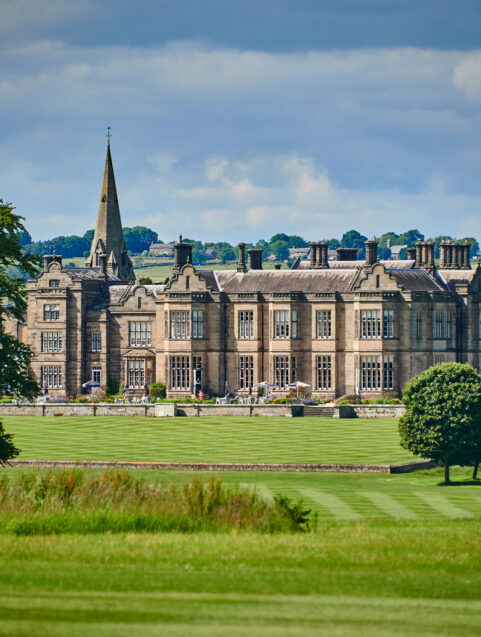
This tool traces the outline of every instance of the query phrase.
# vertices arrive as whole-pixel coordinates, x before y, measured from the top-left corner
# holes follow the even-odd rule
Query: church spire
[[[95,231],[91,246],[91,251],[86,263],[87,267],[98,267],[100,262],[99,256],[103,254],[107,256],[107,268],[122,280],[128,281],[136,280],[131,261],[128,255],[123,233],[112,161],[110,147],[110,127],[108,127],[107,140],[107,151]]]

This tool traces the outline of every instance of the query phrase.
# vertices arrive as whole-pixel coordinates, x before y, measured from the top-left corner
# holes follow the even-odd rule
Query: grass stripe
[[[364,517],[362,513],[360,513],[354,509],[344,500],[331,493],[321,490],[311,489],[306,487],[301,490],[301,494],[306,497],[329,510],[336,518],[349,520],[358,519]]]
[[[470,518],[474,517],[472,512],[455,505],[446,497],[438,493],[432,492],[417,492],[414,494],[436,511],[445,517],[452,518]]]
[[[397,501],[395,498],[388,494],[377,491],[357,491],[359,496],[369,499],[373,504],[384,512],[387,516],[402,519],[411,519],[419,517],[411,509]]]

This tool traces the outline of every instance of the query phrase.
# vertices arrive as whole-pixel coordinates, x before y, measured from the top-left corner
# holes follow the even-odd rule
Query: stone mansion
[[[433,242],[425,241],[408,250],[408,260],[379,261],[375,239],[366,242],[366,261],[356,260],[356,249],[338,248],[336,261],[329,260],[326,241],[311,242],[310,262],[298,262],[290,269],[263,270],[262,251],[239,244],[238,264],[234,270],[206,271],[191,265],[192,247],[180,239],[175,245],[173,274],[163,282],[150,285],[136,285],[133,268],[125,246],[109,145],[107,153],[95,233],[85,268],[65,268],[59,255],[44,256],[43,272],[28,282],[28,308],[25,322],[12,322],[13,334],[31,346],[35,355],[30,370],[40,386],[48,386],[50,395],[81,394],[83,384],[92,379],[104,386],[109,378],[121,381],[129,394],[142,394],[145,383],[164,381],[169,397],[188,396],[202,388],[206,392],[247,393],[263,381],[273,382],[272,394],[286,396],[289,383],[297,380],[309,385],[313,396],[331,399],[345,394],[371,398],[385,393],[399,395],[409,378],[437,362],[464,361],[479,369],[481,337],[481,268],[471,269],[468,243],[442,243],[440,266],[435,266]]]

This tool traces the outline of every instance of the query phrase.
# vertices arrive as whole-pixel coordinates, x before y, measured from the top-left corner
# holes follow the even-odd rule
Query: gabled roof
[[[388,273],[395,279],[399,285],[408,290],[415,291],[447,291],[444,287],[423,269],[398,269],[394,268]]]
[[[303,270],[252,270],[245,273],[238,273],[234,271],[216,271],[215,275],[219,285],[219,289],[228,293],[236,293],[259,292],[263,293],[288,292],[303,292],[307,293],[344,291],[348,291],[351,282],[357,273],[355,269],[332,270],[328,269],[320,270]]]
[[[440,270],[437,271],[437,273],[442,282],[444,282],[449,289],[454,291],[456,283],[461,284],[469,285],[473,280],[477,271],[473,269],[470,270],[466,269],[459,270],[447,269]]]

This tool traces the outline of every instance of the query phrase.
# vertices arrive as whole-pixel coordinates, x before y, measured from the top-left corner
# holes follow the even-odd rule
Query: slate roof
[[[446,285],[450,290],[455,290],[455,283],[469,285],[472,281],[475,275],[476,271],[472,269],[470,270],[464,269],[460,270],[445,269],[447,270],[439,270],[437,271],[440,278]]]
[[[361,260],[349,261],[345,261],[329,260],[329,269],[350,269],[364,266],[365,261]],[[382,260],[380,261],[388,270],[397,269],[409,269],[414,267],[414,260]],[[302,261],[293,269],[302,270],[310,269],[310,261]]]
[[[63,271],[67,272],[73,279],[92,280],[98,280],[100,272],[99,268],[64,268]],[[107,279],[114,282],[121,280],[111,272],[107,270]]]
[[[400,285],[406,289],[413,291],[447,291],[444,287],[424,270],[420,269],[399,269],[393,268],[389,273],[397,282]]]
[[[329,270],[252,270],[246,273],[238,273],[234,271],[216,271],[215,274],[220,290],[229,293],[247,293],[252,292],[270,293],[281,292],[321,292],[348,291],[351,283],[358,272],[357,269]]]

